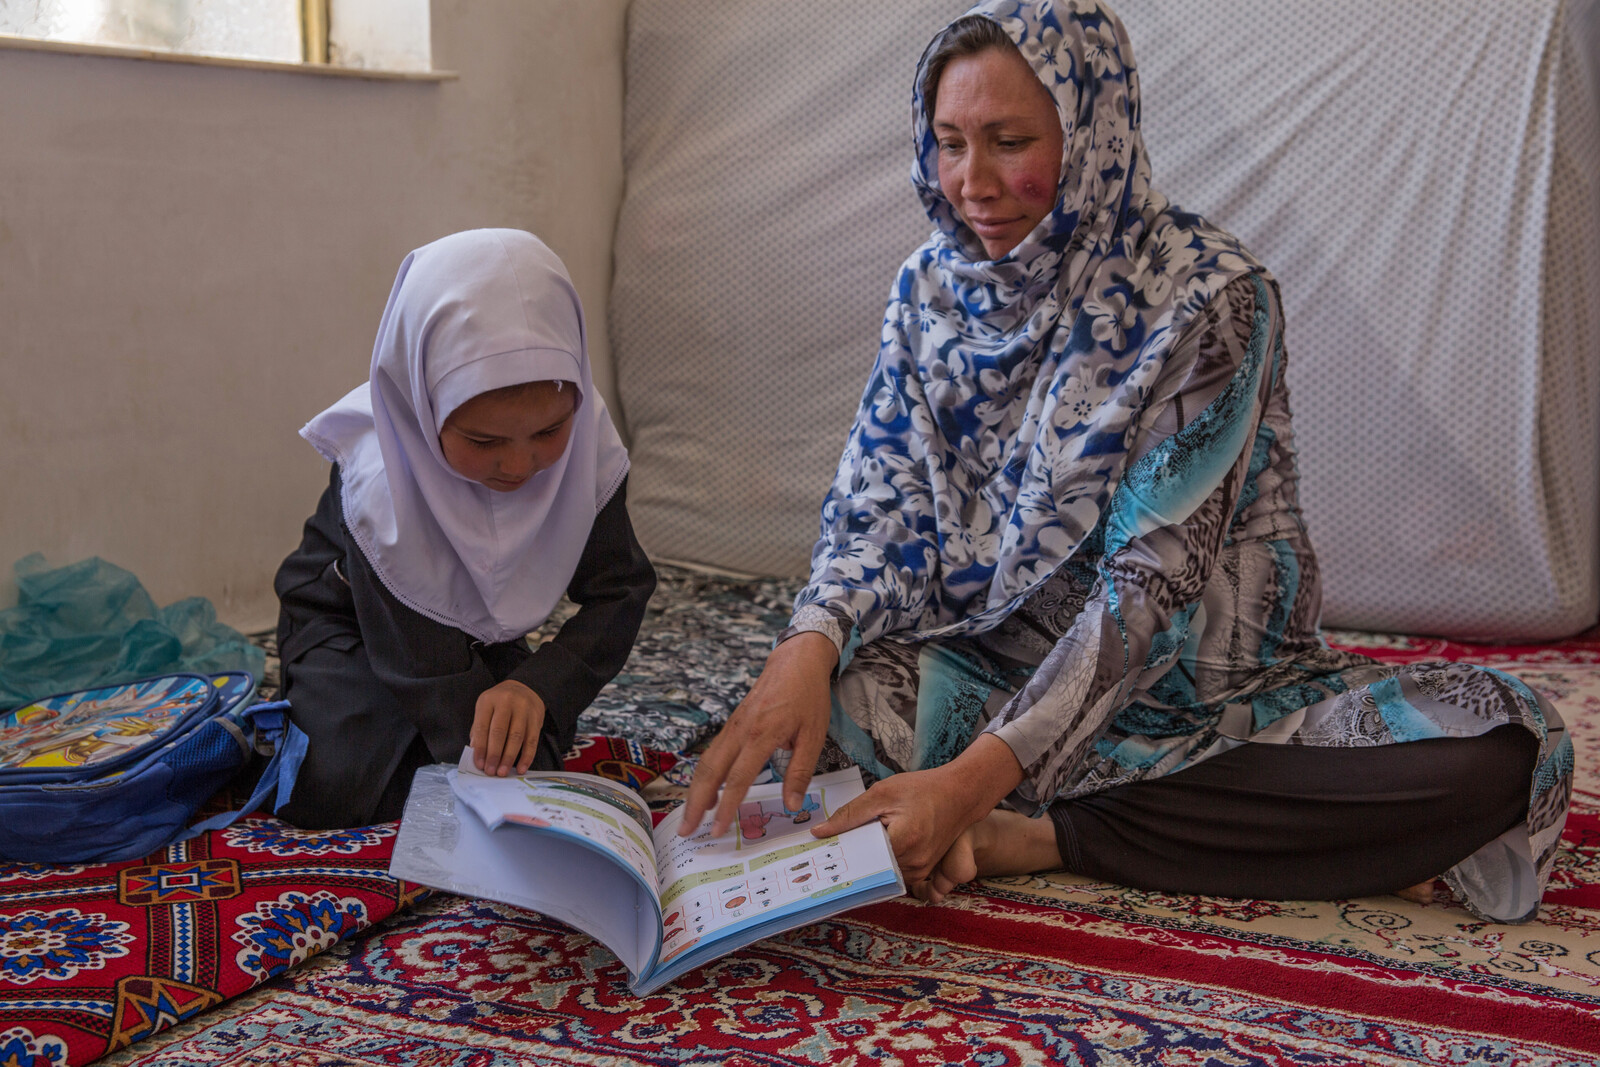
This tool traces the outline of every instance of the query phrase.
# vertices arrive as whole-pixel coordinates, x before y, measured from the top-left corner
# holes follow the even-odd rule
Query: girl
[[[591,380],[580,301],[560,260],[531,233],[487,228],[455,234],[416,250],[402,262],[375,341],[369,380],[305,425],[300,433],[333,465],[330,484],[274,583],[281,603],[278,637],[285,697],[311,744],[284,817],[306,829],[355,826],[398,818],[415,768],[429,761],[455,761],[469,743],[478,769],[496,775],[557,768],[575,733],[577,715],[624,664],[655,583],[654,571],[634,536],[624,503],[628,455]],[[531,652],[523,637],[546,619],[564,592],[581,607],[553,639]]]

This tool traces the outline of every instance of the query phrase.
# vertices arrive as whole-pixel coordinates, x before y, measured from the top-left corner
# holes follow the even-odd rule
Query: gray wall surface
[[[515,226],[538,233],[564,258],[586,305],[599,389],[612,394],[605,331],[612,233],[621,192],[622,57],[626,0],[434,0],[433,63],[461,78],[437,84],[387,82],[0,49],[0,608],[14,602],[10,563],[33,550],[59,565],[97,554],[137,573],[161,605],[194,593],[212,598],[224,620],[246,628],[271,624],[277,611],[269,582],[326,481],[326,464],[296,434],[305,420],[365,378],[376,326],[399,262],[408,250],[452,231],[479,226]]]

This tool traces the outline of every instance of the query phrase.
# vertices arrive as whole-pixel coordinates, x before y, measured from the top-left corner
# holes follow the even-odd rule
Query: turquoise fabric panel
[[[239,632],[217,621],[213,605],[203,597],[189,597],[159,609],[134,573],[95,557],[52,570],[37,552],[15,563],[18,604],[0,613],[0,707],[14,707],[47,695],[91,688],[163,674],[245,671],[260,679],[265,665],[264,652]]]

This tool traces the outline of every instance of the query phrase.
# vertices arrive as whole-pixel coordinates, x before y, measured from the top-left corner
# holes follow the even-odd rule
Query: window
[[[302,61],[301,0],[0,0],[0,33],[79,43],[113,45],[284,62]]]
[[[429,0],[0,0],[0,35],[97,46],[296,64],[325,64],[352,69],[396,71],[428,71],[431,67]]]
[[[429,1],[425,0],[319,0],[326,18],[328,62],[346,68],[428,71],[432,64]]]

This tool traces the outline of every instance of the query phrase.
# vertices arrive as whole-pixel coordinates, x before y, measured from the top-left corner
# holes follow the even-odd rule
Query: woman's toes
[[[936,869],[936,874],[951,888],[972,880],[978,876],[978,863],[975,852],[975,826],[962,832],[941,860]]]
[[[1433,902],[1435,889],[1436,879],[1428,879],[1428,880],[1406,888],[1398,890],[1393,894],[1409,901],[1425,905]]]

